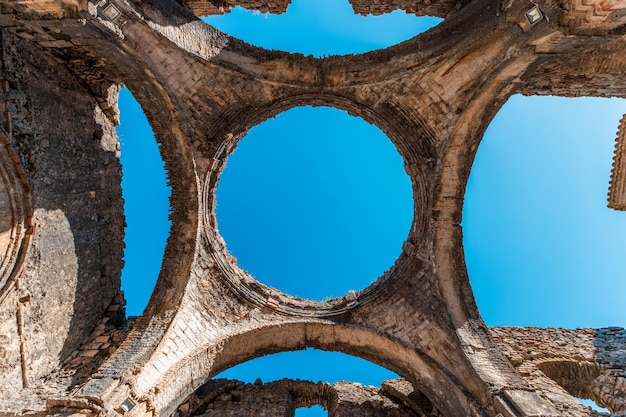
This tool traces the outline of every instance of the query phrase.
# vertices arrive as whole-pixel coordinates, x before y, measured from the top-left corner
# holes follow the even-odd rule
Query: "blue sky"
[[[363,289],[390,268],[398,257],[411,225],[413,210],[411,182],[403,167],[403,161],[393,145],[379,129],[340,110],[329,108],[298,107],[281,114],[252,129],[230,156],[217,188],[217,216],[219,231],[225,239],[229,250],[242,268],[264,283],[292,295],[318,300],[343,295],[349,291]]]
[[[562,327],[626,326],[626,310],[621,308],[626,286],[623,276],[626,266],[622,242],[626,232],[626,214],[605,208],[617,123],[626,110],[626,100],[513,96],[491,124],[479,148],[467,189],[463,221],[466,257],[470,279],[481,314],[488,325],[528,325]],[[361,290],[392,265],[407,234],[412,214],[412,194],[402,161],[389,140],[377,128],[336,109],[303,107],[290,110],[250,130],[229,160],[217,192],[217,213],[220,231],[239,264],[259,280],[294,295],[316,299],[340,295],[350,289]],[[347,1],[326,0],[316,1],[294,0],[286,15],[264,15],[237,8],[229,15],[212,17],[209,22],[225,32],[264,47],[319,56],[362,52],[395,44],[437,24],[437,19],[408,16],[402,12],[376,17],[354,16]],[[140,315],[144,308],[157,278],[168,230],[168,191],[158,149],[140,109],[125,89],[120,98],[123,187],[127,224],[123,288],[127,296],[127,315]],[[266,381],[287,377],[325,381],[348,380],[376,386],[394,374],[364,360],[337,353],[310,350],[267,356],[230,369],[221,375],[251,382],[259,377]],[[318,408],[298,410],[298,417],[327,415]],[[358,144],[358,153],[347,152]],[[149,213],[141,207],[154,207]]]
[[[211,16],[202,19],[228,34],[265,48],[317,56],[338,55],[361,53],[390,46],[411,38],[442,21],[434,17],[417,17],[398,11],[380,16],[356,16],[347,0],[293,0],[285,13],[278,15],[256,13],[236,6],[229,14]]]
[[[463,222],[466,258],[470,279],[483,318],[490,325],[529,325],[574,328],[579,327],[626,326],[626,311],[621,307],[626,292],[624,244],[626,233],[626,213],[607,209],[607,195],[616,133],[619,120],[626,111],[626,101],[615,99],[573,99],[553,97],[533,97],[513,96],[490,125],[479,148],[467,188]]]

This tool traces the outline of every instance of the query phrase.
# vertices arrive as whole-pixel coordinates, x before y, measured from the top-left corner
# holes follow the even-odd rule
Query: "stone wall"
[[[610,0],[597,3],[583,0],[561,0],[562,6],[566,11],[561,18],[561,23],[567,26],[575,33],[589,35],[604,35],[608,33],[612,33],[617,35],[626,33],[626,5],[623,1],[617,0]]]
[[[3,97],[7,104],[8,130],[6,134],[27,177],[32,200],[33,239],[24,260],[26,267],[12,290],[0,304],[0,314],[3,318],[0,331],[1,341],[7,338],[12,341],[3,347],[6,356],[2,366],[5,371],[0,376],[0,397],[8,398],[24,385],[30,385],[57,367],[90,333],[115,296],[119,294],[124,220],[120,184],[119,148],[114,128],[116,119],[106,115],[93,97],[67,69],[46,53],[6,31],[2,31]],[[116,97],[118,89],[114,88],[107,92]]]
[[[623,328],[581,329],[577,330],[532,328],[497,327],[491,329],[492,335],[504,353],[518,371],[531,385],[548,398],[558,407],[559,411],[571,415],[587,415],[569,395],[580,398],[592,399],[598,404],[609,409],[613,413],[622,415],[626,413],[626,332]]]
[[[371,1],[365,0],[350,0],[355,13],[363,15],[373,14],[378,15],[390,13],[396,10],[400,10],[420,16],[428,15],[429,16],[445,17],[457,8],[459,2],[455,0],[434,0],[436,1],[423,0],[408,2],[400,0],[375,0]]]

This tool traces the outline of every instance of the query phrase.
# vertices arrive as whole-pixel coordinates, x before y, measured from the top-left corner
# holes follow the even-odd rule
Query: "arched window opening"
[[[140,106],[127,88],[123,88],[120,93],[119,103],[120,113],[120,124],[117,128],[121,146],[122,180],[122,192],[126,225],[125,232],[124,267],[122,271],[122,287],[126,300],[126,311],[129,316],[141,315],[146,306],[156,284],[171,223],[168,217],[170,210],[169,199],[171,191],[167,183],[167,177],[156,140],[147,119]]]
[[[359,290],[366,287],[391,267],[400,254],[411,225],[413,210],[411,181],[404,169],[404,163],[391,141],[376,127],[343,111],[331,108],[306,106],[292,109],[251,129],[228,159],[216,191],[216,215],[220,233],[226,242],[229,251],[241,268],[263,283],[291,295],[317,300],[344,295],[351,290]]]
[[[328,411],[319,405],[315,405],[309,408],[305,408],[301,407],[296,409],[294,417],[328,417]]]
[[[318,1],[293,0],[284,14],[275,15],[246,10],[239,6],[224,15],[215,15],[203,18],[209,24],[235,37],[260,47],[320,57],[327,55],[341,55],[362,53],[390,46],[411,38],[437,25],[442,19],[434,17],[419,17],[399,10],[380,16],[364,16],[355,14],[349,1],[322,0]]]
[[[601,370],[594,365],[587,363],[582,363],[570,361],[556,361],[552,362],[545,362],[538,365],[538,367],[544,374],[555,382],[571,395],[584,405],[592,407],[595,411],[610,412],[598,404],[603,401],[597,395],[593,382],[600,374]]]
[[[582,397],[589,398],[591,393],[589,387],[591,383],[599,374],[600,370],[590,364],[578,363],[567,361],[557,361],[555,362],[547,362],[539,364],[538,367],[544,374],[559,384],[568,392],[576,397]]]
[[[626,100],[589,98],[530,97],[512,96],[490,124],[478,149],[466,190],[462,225],[467,268],[478,306],[487,324],[574,328],[581,327],[626,326],[626,311],[617,311],[612,306],[620,304],[626,285],[622,278],[626,263],[623,253],[623,243],[626,232],[626,214],[607,208],[607,193],[612,164],[617,126],[626,109]]]

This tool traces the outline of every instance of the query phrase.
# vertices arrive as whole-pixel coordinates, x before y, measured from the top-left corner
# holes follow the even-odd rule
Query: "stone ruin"
[[[366,54],[320,58],[260,49],[223,34],[197,19],[197,15],[227,12],[234,5],[278,14],[287,8],[287,0],[1,0],[0,43],[2,118],[0,125],[0,248],[0,416],[293,416],[295,408],[319,404],[332,416],[407,416],[484,417],[599,416],[574,398],[591,398],[615,415],[626,416],[626,332],[619,328],[565,330],[561,329],[486,327],[477,310],[465,268],[460,225],[464,192],[476,149],[490,121],[512,94],[626,97],[626,0],[352,0],[354,12],[379,14],[397,9],[445,18],[438,26],[401,44]],[[251,127],[300,104],[341,108],[381,128],[401,153],[414,190],[414,220],[401,254],[389,272],[362,291],[322,302],[299,299],[260,284],[235,265],[215,227],[215,186],[228,155]],[[157,137],[171,186],[172,225],[158,282],[143,316],[126,323],[121,285],[124,223],[118,141],[116,135],[118,91],[125,84],[140,102]],[[381,365],[403,377],[374,388],[347,382],[328,384],[289,380],[254,384],[210,379],[224,369],[262,355],[307,347],[344,352]],[[626,209],[626,121],[621,120],[609,193],[609,207]]]

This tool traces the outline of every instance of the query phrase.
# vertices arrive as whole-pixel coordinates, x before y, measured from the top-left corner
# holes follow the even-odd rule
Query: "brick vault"
[[[512,94],[626,97],[626,0],[352,0],[355,13],[380,13],[398,9],[445,18],[439,26],[402,44],[361,55],[315,58],[257,48],[220,33],[195,16],[221,12],[235,5],[278,13],[286,9],[287,0],[179,0],[1,0],[0,23],[2,121],[0,125],[0,248],[0,415],[257,416],[293,416],[295,408],[319,403],[333,416],[418,416],[475,417],[586,416],[599,414],[579,404],[573,396],[591,398],[617,415],[626,415],[626,331],[618,328],[565,330],[533,328],[487,328],[475,305],[465,266],[460,225],[464,191],[475,152],[489,122]],[[227,156],[251,127],[289,108],[309,104],[341,108],[382,128],[402,155],[414,191],[414,220],[402,253],[391,270],[363,291],[323,302],[296,299],[256,282],[233,263],[216,228],[213,193]],[[120,86],[125,84],[143,106],[159,143],[171,186],[172,227],[157,285],[144,315],[124,327],[123,297],[120,292],[124,222],[118,142],[114,128],[118,121],[117,99]],[[377,389],[349,383],[324,384],[287,380],[261,385],[209,379],[222,370],[261,355],[306,347],[340,351],[383,365],[402,376]],[[626,118],[619,129],[609,196],[609,207],[626,209]],[[535,6],[537,22],[526,14]]]

